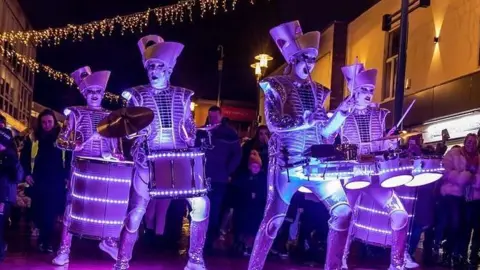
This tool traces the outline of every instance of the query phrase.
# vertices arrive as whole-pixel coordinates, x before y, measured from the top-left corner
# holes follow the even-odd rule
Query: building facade
[[[404,108],[415,99],[416,103],[404,122],[404,127],[422,132],[425,143],[434,143],[441,140],[442,130],[447,130],[451,138],[450,145],[461,144],[464,136],[470,132],[477,133],[480,127],[480,66],[480,0],[431,0],[430,7],[417,9],[409,14],[409,19]],[[382,31],[382,18],[384,14],[392,14],[400,10],[400,1],[392,0],[382,0],[348,25],[347,44],[347,63],[354,63],[356,57],[369,68],[378,68],[377,89],[374,99],[393,112],[396,75],[399,47],[399,26],[394,24],[389,32]],[[392,126],[393,117],[389,117],[387,125]]]
[[[19,42],[12,44],[4,42],[0,44],[0,83],[0,113],[6,116],[8,124],[13,130],[20,132],[27,128],[30,118],[32,106],[34,79],[35,72],[27,67],[19,64],[17,57],[13,52],[16,52],[24,56],[35,59],[36,54],[36,50],[34,46],[23,44]],[[0,0],[0,32],[15,31],[23,31],[32,29],[23,11],[17,1],[13,0]]]

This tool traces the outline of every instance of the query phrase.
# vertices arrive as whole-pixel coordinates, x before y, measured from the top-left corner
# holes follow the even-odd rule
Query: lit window
[[[398,63],[398,55],[399,51],[400,33],[399,28],[396,28],[387,34],[387,41],[386,45],[387,45],[386,52],[387,52],[386,56],[384,72],[382,98],[383,100],[388,99],[394,98],[395,94],[396,75],[397,71]]]

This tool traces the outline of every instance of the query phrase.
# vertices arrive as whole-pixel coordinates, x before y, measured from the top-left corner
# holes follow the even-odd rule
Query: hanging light
[[[251,67],[255,69],[255,75],[260,76],[262,75],[262,68],[260,62],[258,62],[251,65]]]
[[[260,54],[255,57],[255,60],[258,60],[261,68],[267,68],[268,66],[268,61],[274,60],[272,59],[274,58],[267,54]]]

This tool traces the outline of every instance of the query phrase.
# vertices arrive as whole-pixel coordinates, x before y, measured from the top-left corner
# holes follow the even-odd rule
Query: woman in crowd
[[[38,243],[40,251],[45,252],[53,252],[51,243],[57,217],[63,210],[65,202],[66,192],[66,179],[68,179],[68,169],[70,164],[69,160],[64,162],[63,151],[56,147],[55,142],[60,131],[60,127],[53,111],[49,110],[45,110],[39,114],[37,126],[34,135],[34,139],[38,141],[38,151],[34,163],[33,173],[29,175],[30,170],[29,166],[30,162],[30,151],[26,150],[25,152],[28,156],[24,157],[27,175],[25,179],[27,183],[31,186],[32,205],[35,217],[34,220],[39,230],[39,236]]]
[[[5,128],[0,128],[0,262],[5,258],[6,245],[4,235],[5,230],[4,226],[9,217],[9,211],[16,201],[16,195],[17,185],[23,178],[23,171],[20,164],[11,132]]]
[[[465,202],[466,188],[480,178],[478,167],[479,167],[479,155],[477,151],[477,136],[474,134],[468,134],[465,139],[463,147],[453,148],[444,156],[443,163],[445,170],[440,189],[441,197],[439,201],[439,206],[442,210],[440,220],[437,229],[442,232],[444,227],[445,229],[447,243],[444,250],[443,264],[448,267],[461,265],[463,263],[462,258],[462,246],[465,227],[465,214],[466,204]],[[436,244],[437,250],[442,239],[440,235],[437,235]]]

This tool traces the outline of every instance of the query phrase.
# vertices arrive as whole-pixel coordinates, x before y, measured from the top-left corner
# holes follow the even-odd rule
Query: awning
[[[28,128],[25,125],[13,117],[5,112],[1,110],[0,109],[0,114],[1,114],[5,117],[7,121],[7,125],[11,126],[14,129],[19,132],[22,132],[26,130]]]

